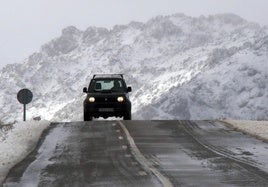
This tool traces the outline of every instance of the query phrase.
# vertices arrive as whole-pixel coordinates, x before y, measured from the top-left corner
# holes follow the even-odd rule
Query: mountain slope
[[[223,14],[205,17],[194,18],[179,14],[168,16],[158,16],[145,23],[132,22],[127,25],[116,26],[110,30],[103,28],[89,27],[86,31],[81,31],[72,26],[63,29],[61,36],[42,46],[39,52],[34,53],[22,64],[8,65],[0,71],[0,85],[2,89],[0,96],[0,104],[1,108],[0,118],[6,121],[20,120],[22,108],[16,100],[16,93],[22,88],[26,87],[32,90],[34,94],[33,102],[28,105],[29,117],[39,115],[46,119],[65,121],[82,119],[82,102],[84,98],[82,88],[88,84],[93,74],[98,73],[124,73],[127,81],[133,88],[132,96],[134,119],[190,119],[231,118],[266,119],[268,99],[268,89],[266,85],[268,74],[268,39],[267,30],[254,23],[250,23],[234,14]]]

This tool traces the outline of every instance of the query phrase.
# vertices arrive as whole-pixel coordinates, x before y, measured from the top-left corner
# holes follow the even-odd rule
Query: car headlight
[[[124,100],[125,99],[121,96],[117,98],[118,103],[119,102],[123,102]]]
[[[95,103],[95,98],[93,97],[89,97],[89,102],[93,103],[94,101]]]

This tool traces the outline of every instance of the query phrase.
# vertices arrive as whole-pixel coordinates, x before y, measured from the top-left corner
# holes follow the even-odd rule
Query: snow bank
[[[233,128],[249,134],[254,136],[257,137],[257,138],[268,142],[268,121],[250,121],[232,120],[221,120],[224,122],[229,126],[230,126]]]
[[[1,185],[3,181],[9,170],[16,164],[26,157],[35,147],[44,129],[47,128],[50,123],[51,122],[45,121],[32,121],[28,122],[23,122],[15,124],[14,125],[12,130],[8,132],[4,140],[0,140],[0,183]]]

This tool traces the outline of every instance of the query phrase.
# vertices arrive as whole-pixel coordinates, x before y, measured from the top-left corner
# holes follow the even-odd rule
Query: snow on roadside
[[[268,142],[268,121],[250,121],[232,120],[221,120],[221,121],[226,123],[229,126],[233,128],[243,132],[251,135],[257,138],[265,141]]]
[[[30,121],[26,122],[23,122],[17,123],[13,125],[13,129],[8,132],[4,140],[0,140],[0,183],[1,185],[3,181],[7,174],[9,170],[19,162],[25,158],[36,146],[39,139],[44,129],[45,129],[49,126],[50,122],[48,121]]]

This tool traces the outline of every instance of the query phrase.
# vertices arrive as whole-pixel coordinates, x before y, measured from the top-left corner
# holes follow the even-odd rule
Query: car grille
[[[95,99],[97,100],[94,102],[99,102],[103,103],[107,102],[111,103],[112,102],[117,102],[117,97],[96,97]]]

